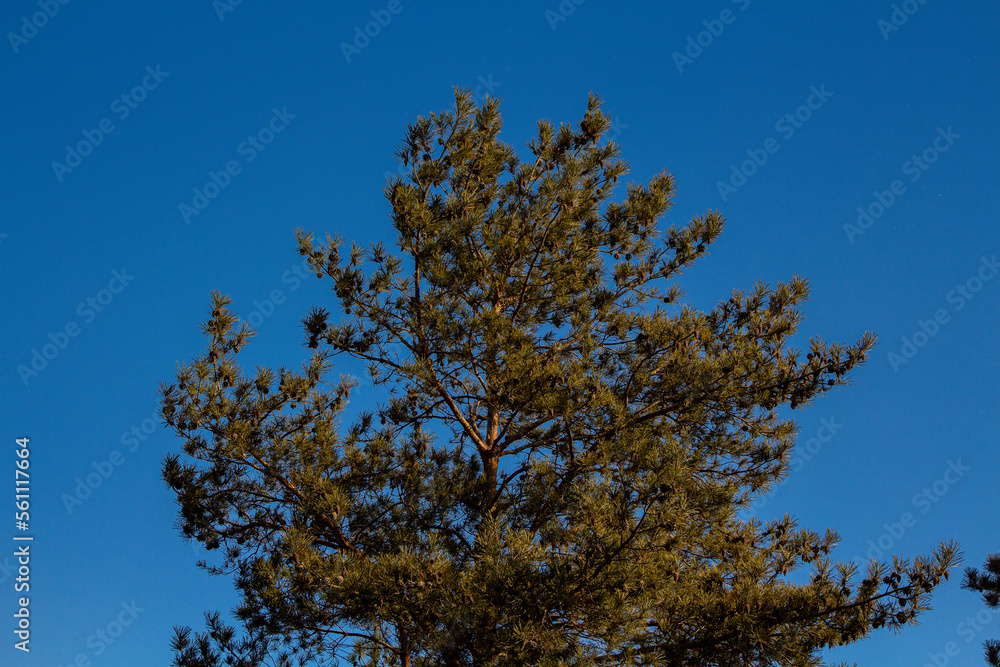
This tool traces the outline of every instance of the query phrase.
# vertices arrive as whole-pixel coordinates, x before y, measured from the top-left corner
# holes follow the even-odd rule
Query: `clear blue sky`
[[[381,190],[408,122],[451,105],[456,84],[503,97],[504,140],[522,151],[539,118],[578,122],[591,90],[604,97],[633,179],[643,181],[664,168],[675,174],[679,193],[665,225],[717,208],[729,219],[723,236],[685,281],[689,301],[706,310],[733,289],[805,275],[814,287],[802,333],[848,342],[870,329],[881,338],[875,353],[847,386],[797,413],[802,461],[757,513],[792,512],[805,527],[840,531],[839,558],[864,557],[871,541],[906,557],[930,551],[940,540],[958,539],[973,566],[1000,547],[997,352],[1000,176],[997,171],[1000,7],[994,2],[778,2],[618,3],[602,0],[482,3],[448,2],[271,3],[233,0],[124,3],[11,0],[0,9],[2,109],[0,255],[5,286],[0,352],[4,480],[0,566],[14,564],[14,439],[31,437],[31,654],[13,650],[14,574],[0,567],[0,664],[66,666],[82,655],[94,665],[168,665],[171,625],[201,626],[203,609],[229,610],[236,602],[229,580],[211,578],[193,564],[207,554],[181,541],[172,493],[159,479],[162,457],[182,444],[154,423],[158,385],[204,346],[199,332],[213,288],[230,294],[239,313],[262,323],[244,363],[298,364],[302,354],[299,320],[311,304],[335,306],[328,282],[298,277],[293,228],[335,233],[363,242],[393,239]],[[959,589],[957,576],[940,590],[921,626],[834,651],[830,659],[918,666],[954,641],[949,664],[981,665],[981,641],[1000,636],[1000,616],[974,631],[959,625],[985,608],[977,596]],[[212,179],[226,185],[196,214],[181,212]],[[111,471],[81,503],[67,504],[79,481]],[[374,12],[385,24],[348,49]],[[889,530],[907,513],[913,515],[903,530]],[[362,387],[355,404],[375,398]]]

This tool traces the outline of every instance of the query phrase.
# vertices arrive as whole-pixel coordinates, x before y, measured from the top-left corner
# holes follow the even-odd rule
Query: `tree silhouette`
[[[344,250],[342,239],[298,232],[299,251],[332,285],[344,317],[335,324],[327,310],[315,307],[303,321],[310,357],[299,370],[261,368],[245,375],[235,360],[253,333],[215,292],[207,324],[208,352],[179,369],[176,382],[162,387],[162,417],[184,439],[184,455],[168,455],[162,473],[178,497],[182,534],[222,553],[221,564],[203,568],[234,577],[244,601],[236,611],[243,638],[212,615],[203,635],[179,627],[174,644],[177,667],[272,664],[435,665],[819,665],[821,649],[859,641],[874,629],[912,624],[958,557],[951,543],[913,561],[834,563],[829,557],[838,535],[798,529],[791,516],[766,522],[737,516],[784,475],[794,443],[795,423],[776,412],[781,407],[799,408],[841,383],[875,344],[870,333],[849,346],[811,339],[804,354],[791,346],[809,290],[804,279],[737,292],[707,312],[682,303],[678,279],[722,232],[723,218],[713,211],[680,227],[657,228],[674,195],[674,178],[661,172],[644,185],[629,184],[622,202],[610,197],[627,168],[615,143],[601,141],[610,124],[595,95],[578,127],[540,122],[526,160],[498,139],[502,122],[495,98],[476,106],[468,92],[457,91],[453,110],[416,120],[398,151],[407,177],[394,177],[385,187],[401,256],[378,244]],[[345,411],[355,381],[327,379],[337,354],[364,361],[388,399],[348,420]],[[789,575],[802,566],[812,571],[807,583],[793,583]]]

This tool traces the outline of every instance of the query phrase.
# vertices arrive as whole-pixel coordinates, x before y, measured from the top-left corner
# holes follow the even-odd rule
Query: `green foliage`
[[[962,588],[981,593],[984,600],[988,607],[996,609],[1000,606],[1000,554],[991,554],[987,559],[982,572],[969,567],[965,571],[965,578]],[[1000,667],[1000,642],[993,640],[988,640],[984,642],[986,662],[994,667]]]
[[[786,473],[796,426],[776,414],[780,405],[797,409],[841,383],[875,344],[870,333],[849,346],[812,339],[805,354],[791,346],[809,290],[805,279],[738,292],[706,313],[681,303],[678,278],[722,232],[723,218],[711,211],[681,227],[657,228],[674,195],[674,180],[665,172],[610,199],[627,168],[615,143],[601,141],[611,124],[594,95],[578,128],[541,122],[526,161],[499,140],[501,119],[496,99],[476,106],[467,92],[457,91],[453,110],[416,121],[397,152],[408,174],[385,187],[401,254],[298,234],[300,251],[333,285],[344,319],[316,307],[303,322],[311,355],[300,371],[260,369],[245,376],[235,358],[252,334],[214,293],[206,355],[179,369],[177,382],[163,387],[163,418],[183,437],[185,458],[167,456],[163,478],[177,491],[183,535],[223,551],[222,563],[209,571],[233,576],[245,602],[235,611],[247,634],[239,647],[217,617],[194,643],[183,628],[175,641],[177,667],[251,663],[264,657],[328,664],[343,658],[353,665],[818,665],[820,649],[858,641],[875,628],[910,625],[957,558],[953,544],[921,558],[858,566],[829,560],[838,535],[798,529],[790,517],[766,523],[736,517]],[[363,361],[390,399],[343,426],[352,381],[328,382],[332,357],[344,354]],[[788,575],[802,566],[812,570],[809,583],[792,583]]]

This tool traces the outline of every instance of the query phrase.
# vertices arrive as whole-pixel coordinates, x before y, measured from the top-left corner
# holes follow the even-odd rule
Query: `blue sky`
[[[381,191],[408,122],[451,105],[453,85],[503,97],[504,140],[523,152],[539,118],[578,123],[591,90],[601,95],[635,182],[666,169],[675,174],[678,194],[665,226],[717,208],[728,220],[723,236],[684,280],[688,301],[706,310],[735,290],[806,275],[813,288],[802,333],[845,342],[873,330],[881,341],[852,384],[795,413],[801,429],[798,459],[786,482],[756,508],[761,517],[791,511],[806,528],[839,530],[843,541],[833,555],[847,560],[880,545],[904,557],[928,552],[941,540],[957,539],[973,566],[1000,547],[997,484],[998,358],[995,349],[1000,300],[997,166],[1000,8],[994,2],[776,2],[716,0],[675,6],[595,0],[477,3],[407,0],[281,5],[250,0],[113,3],[11,0],[0,11],[1,162],[0,260],[6,287],[0,349],[8,520],[0,531],[0,654],[4,665],[168,665],[173,624],[201,627],[203,609],[229,610],[237,601],[228,579],[211,578],[193,564],[207,555],[178,536],[173,495],[160,479],[161,458],[182,444],[155,422],[158,384],[204,347],[199,331],[213,288],[231,295],[239,314],[261,324],[243,364],[297,365],[302,357],[300,319],[311,305],[335,305],[329,286],[302,269],[291,231],[298,227],[360,241],[394,240]],[[941,588],[921,626],[834,651],[829,658],[869,664],[982,664],[981,641],[1000,636],[1000,620],[955,578]],[[14,650],[13,487],[15,438],[31,437],[31,654]],[[379,17],[383,22],[366,41],[356,35]],[[364,386],[353,397],[358,406],[376,397]]]

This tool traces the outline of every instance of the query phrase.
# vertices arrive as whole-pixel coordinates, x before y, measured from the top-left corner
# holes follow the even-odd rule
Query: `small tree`
[[[875,344],[868,333],[849,346],[812,339],[805,355],[790,346],[809,289],[804,279],[734,293],[707,313],[682,304],[678,276],[704,254],[723,228],[722,216],[712,211],[679,228],[657,229],[675,194],[673,178],[662,172],[644,185],[629,184],[623,202],[609,200],[626,167],[615,144],[601,142],[610,124],[594,95],[578,128],[541,122],[526,161],[498,139],[502,125],[496,99],[477,106],[460,90],[452,111],[417,119],[397,153],[408,173],[385,187],[402,258],[377,245],[345,251],[339,237],[317,245],[310,234],[298,232],[300,251],[332,284],[345,318],[336,324],[318,307],[303,320],[311,357],[299,371],[262,368],[247,376],[235,361],[253,333],[214,293],[206,354],[178,370],[177,383],[163,386],[162,417],[181,435],[190,463],[168,455],[163,478],[177,491],[183,535],[223,551],[222,563],[208,571],[233,575],[244,600],[236,612],[246,631],[242,639],[212,615],[204,635],[180,628],[174,642],[178,667],[288,661],[325,664],[344,656],[354,665],[818,665],[821,649],[859,641],[873,629],[912,624],[957,558],[954,546],[944,544],[930,556],[859,566],[828,559],[838,535],[798,529],[790,516],[765,523],[737,515],[785,474],[797,427],[776,412],[781,405],[796,409],[841,383]],[[365,360],[376,385],[391,390],[386,400],[342,427],[353,381],[327,382],[333,355]],[[812,570],[808,583],[793,583],[788,575],[804,565]]]
[[[995,609],[1000,606],[1000,554],[992,554],[987,557],[982,573],[974,568],[966,568],[965,573],[965,578],[962,588],[981,593],[984,600],[988,607]],[[1000,642],[993,640],[984,641],[985,657],[987,662],[994,667],[1000,667]]]

